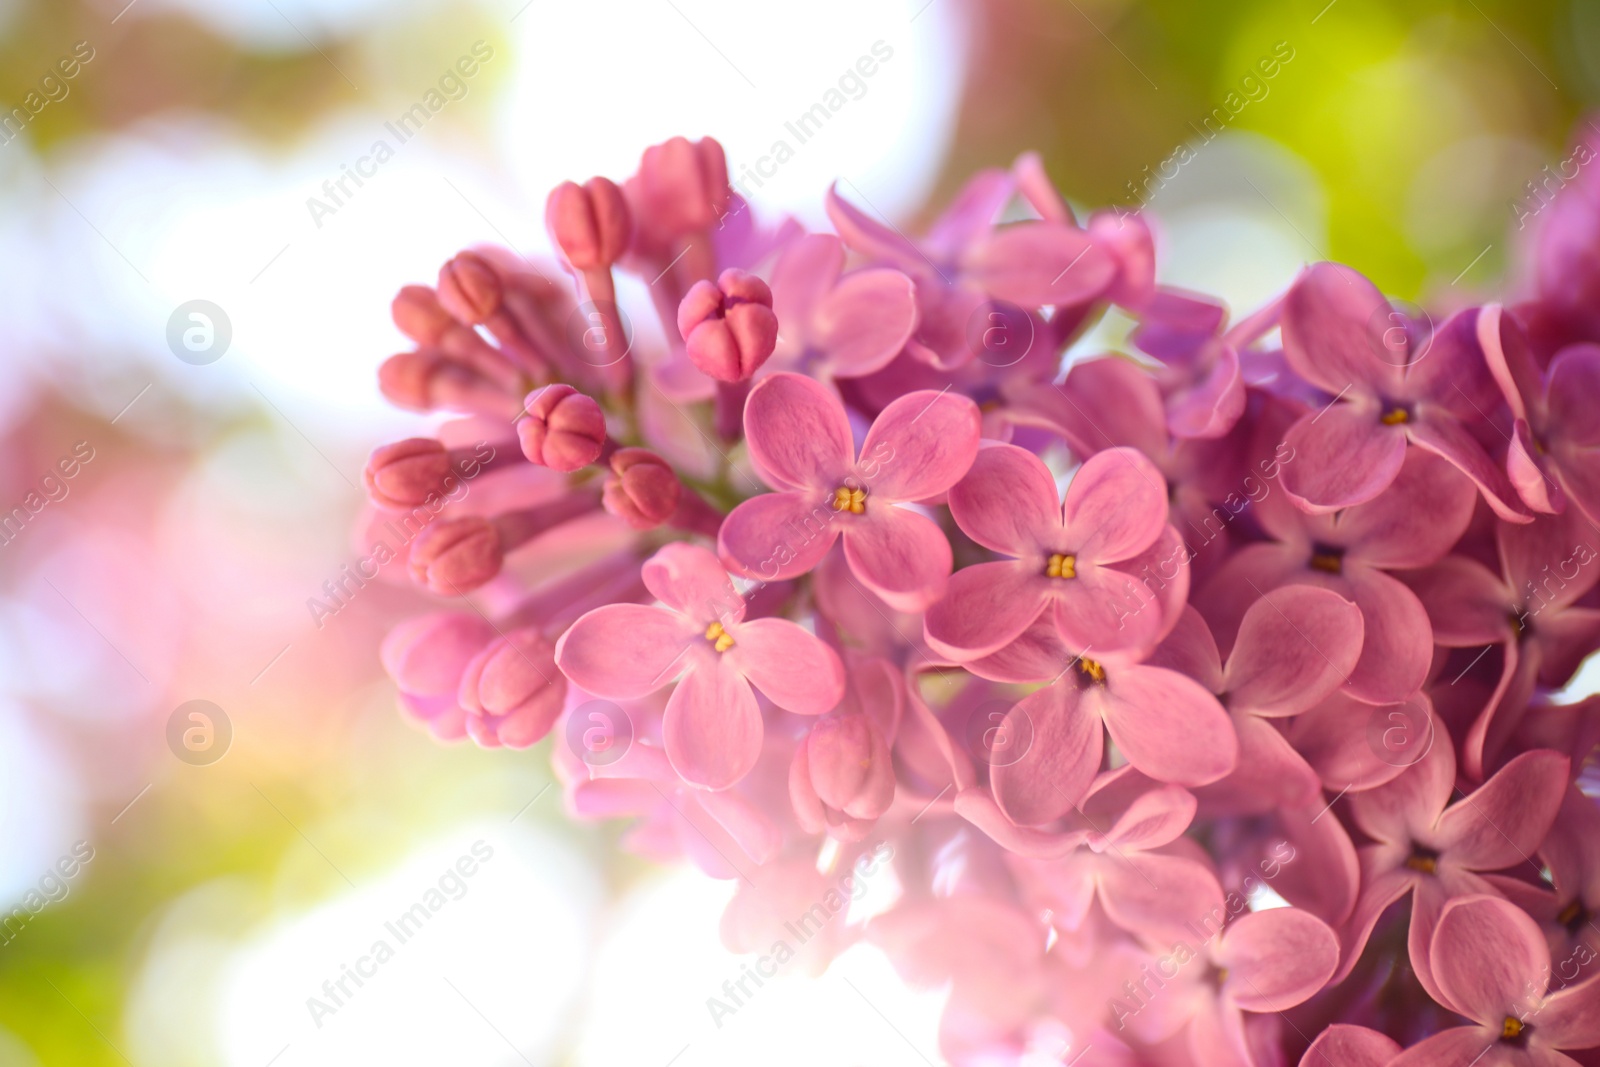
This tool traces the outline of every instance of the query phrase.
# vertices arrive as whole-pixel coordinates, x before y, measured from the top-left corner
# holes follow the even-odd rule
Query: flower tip
[[[435,292],[426,286],[408,285],[401,289],[391,303],[391,316],[396,326],[408,337],[420,344],[435,344],[453,323],[450,315],[441,305]]]
[[[441,268],[438,283],[438,302],[453,318],[466,325],[475,325],[484,322],[500,307],[502,300],[502,289],[499,277],[491,265],[481,256],[469,251],[458,254]]]
[[[773,353],[777,342],[778,324],[772,308],[772,293],[764,281],[737,269],[725,270],[715,283],[703,280],[695,284],[680,303],[677,320],[687,354],[696,367],[715,380],[731,383],[749,380]]]
[[[499,573],[503,560],[503,550],[498,532],[489,520],[478,516],[436,521],[424,529],[414,542],[409,558],[409,569],[413,580],[437,594],[449,596],[462,595],[484,585]]]
[[[554,188],[547,199],[545,222],[552,239],[570,267],[578,271],[609,268],[626,252],[632,238],[632,219],[622,189],[605,177],[594,177],[582,185],[569,181]]]
[[[665,523],[676,511],[682,491],[678,477],[667,462],[649,450],[640,448],[622,448],[613,455],[611,464],[614,475],[604,487],[602,501],[606,510],[637,529],[652,529]]]
[[[410,438],[374,449],[363,473],[363,479],[369,499],[374,505],[385,510],[402,511],[424,504],[429,496],[440,492],[451,472],[450,456],[442,443],[432,438]]]

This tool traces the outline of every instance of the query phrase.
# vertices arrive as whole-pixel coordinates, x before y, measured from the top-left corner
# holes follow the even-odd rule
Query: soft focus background
[[[487,240],[541,253],[543,194],[561,178],[628,174],[642,146],[676,133],[722,139],[736,177],[879,41],[893,59],[752,196],[758,208],[819,223],[821,191],[839,175],[876,209],[912,226],[974,170],[1037,147],[1066,193],[1084,206],[1148,204],[1160,219],[1166,281],[1218,291],[1241,309],[1272,295],[1309,259],[1356,263],[1394,296],[1447,307],[1516,281],[1519,236],[1565,163],[1568,131],[1600,97],[1600,6],[1588,0],[1154,0],[476,0],[0,0],[0,339],[0,516],[23,510],[0,535],[0,914],[0,1065],[604,1064],[932,1063],[938,998],[901,989],[880,956],[854,949],[820,982],[778,982],[717,1030],[702,1006],[740,967],[715,941],[725,886],[622,858],[614,830],[569,824],[548,770],[548,742],[522,754],[439,747],[400,719],[375,655],[384,628],[420,598],[372,583],[319,626],[306,605],[347,563],[365,453],[420,426],[379,402],[374,368],[401,343],[387,316],[389,296],[465,245]],[[437,888],[450,902],[330,1016],[307,1010],[409,906]],[[466,54],[479,66],[403,145],[386,129]],[[212,304],[211,363],[180,361],[170,327],[196,300]],[[382,138],[397,148],[363,183],[328,192]],[[445,874],[473,855],[471,878]]]

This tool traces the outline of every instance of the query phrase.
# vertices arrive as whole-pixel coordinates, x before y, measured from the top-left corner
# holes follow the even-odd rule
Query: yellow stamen
[[[831,506],[836,511],[848,511],[854,514],[863,514],[866,491],[862,489],[853,489],[846,486],[840,486],[835,490]]]
[[[1049,557],[1046,574],[1052,578],[1072,579],[1076,577],[1075,567],[1076,563],[1075,555],[1069,554],[1054,553]]]
[[[1403,408],[1397,407],[1389,410],[1382,415],[1380,420],[1383,424],[1391,426],[1403,424],[1409,422],[1409,413]]]
[[[1415,854],[1406,860],[1405,867],[1421,873],[1434,874],[1437,868],[1437,858],[1421,854]]]
[[[1575,924],[1585,912],[1584,902],[1580,899],[1575,899],[1557,915],[1557,921],[1560,925],[1569,927]]]
[[[1106,676],[1104,666],[1094,660],[1080,656],[1077,665],[1079,671],[1093,682],[1097,684],[1104,684]]]
[[[1525,1028],[1522,1021],[1512,1016],[1507,1015],[1503,1020],[1501,1036],[1503,1040],[1511,1040],[1519,1037]]]
[[[734,646],[734,641],[720,622],[711,622],[705,632],[706,639],[712,642],[716,651],[722,653]]]
[[[1314,552],[1308,565],[1313,569],[1327,573],[1337,575],[1342,573],[1342,555],[1331,552]]]

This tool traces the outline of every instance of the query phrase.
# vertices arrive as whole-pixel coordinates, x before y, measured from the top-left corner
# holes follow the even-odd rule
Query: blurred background
[[[0,1065],[667,1064],[932,1062],[939,998],[902,989],[880,957],[854,949],[820,983],[782,982],[716,1030],[702,1004],[740,970],[715,936],[726,886],[622,857],[613,830],[566,821],[542,745],[523,753],[440,747],[400,718],[375,653],[383,632],[421,598],[374,582],[320,621],[307,605],[350,562],[363,459],[374,445],[425,428],[380,402],[374,368],[403,342],[388,320],[389,297],[465,245],[488,240],[540,255],[544,193],[560,179],[628,175],[642,147],[676,133],[719,137],[736,178],[876,44],[892,52],[831,123],[750,193],[758,210],[820,224],[825,184],[842,176],[877,210],[913,227],[973,172],[1034,147],[1076,204],[1148,206],[1160,221],[1164,280],[1222,294],[1240,311],[1275,294],[1310,259],[1353,262],[1395,297],[1448,306],[1517,284],[1520,233],[1569,161],[1568,134],[1600,95],[1600,6],[1583,0],[1152,0],[584,0],[0,0],[0,517],[21,515],[0,530]],[[393,920],[432,890],[449,898],[427,929],[348,980]],[[436,89],[445,103],[403,141],[389,125]],[[212,330],[182,343],[200,308]],[[466,56],[476,73],[441,81]]]

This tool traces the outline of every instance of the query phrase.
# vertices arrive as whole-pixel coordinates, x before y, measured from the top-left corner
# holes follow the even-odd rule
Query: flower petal
[[[636,604],[612,604],[591,610],[574,622],[556,643],[556,663],[576,686],[597,696],[617,700],[637,699],[662,687],[689,664],[683,654],[700,635],[695,625],[673,611]]]
[[[1116,277],[1116,263],[1080,229],[1065,224],[1039,221],[1001,227],[969,250],[963,262],[964,272],[991,296],[1025,307],[1067,306],[1085,303],[1102,294]]]
[[[1549,749],[1526,752],[1511,760],[1470,795],[1452,805],[1439,817],[1436,845],[1451,862],[1475,870],[1495,870],[1526,861],[1542,842],[1559,810],[1568,780],[1569,758]]]
[[[776,618],[763,618],[741,623],[727,629],[735,644],[721,656],[775,705],[798,714],[819,715],[836,707],[844,695],[845,679],[843,666],[837,653],[813,634],[794,622]]]
[[[815,309],[836,282],[844,266],[845,254],[842,242],[833,234],[805,234],[790,243],[774,265],[770,282],[773,309],[778,319],[780,338],[779,347],[784,350],[801,350],[812,336]]]
[[[1075,650],[1106,652],[1150,647],[1160,640],[1164,619],[1161,605],[1146,583],[1118,569],[1080,562],[1075,579],[1053,581],[1051,590],[1055,603],[1054,617],[1059,633],[1068,647]]]
[[[812,344],[827,354],[827,367],[838,377],[857,377],[879,371],[901,352],[919,324],[914,282],[900,271],[887,268],[859,270],[843,277],[816,307],[811,323]]]
[[[1225,911],[1224,894],[1214,875],[1203,863],[1187,856],[1131,852],[1120,854],[1103,852],[1098,869],[1101,903],[1111,921],[1128,932],[1161,944],[1173,944],[1194,937],[1190,925],[1194,917]]]
[[[989,443],[981,448],[966,475],[949,492],[948,502],[951,514],[962,531],[982,546],[1004,554],[1020,557],[1051,548],[1051,542],[1059,537],[1061,508],[1053,477],[1041,459],[1027,450],[1007,444]]]
[[[1321,989],[1333,975],[1339,960],[1339,943],[1331,927],[1308,912],[1293,908],[1277,908],[1243,915],[1225,929],[1214,953],[1217,963],[1229,971],[1225,986],[1228,995],[1241,1009],[1258,1012],[1280,1012],[1301,1003]]]
[[[880,503],[875,507],[869,504],[866,516],[851,516],[840,524],[845,558],[857,578],[895,610],[912,613],[923,611],[945,594],[952,565],[952,551],[945,535],[931,520],[908,509]]]
[[[1045,687],[1022,699],[1006,713],[1000,728],[1016,739],[1033,738],[1019,760],[991,766],[990,777],[995,800],[1011,821],[1024,826],[1037,826],[1054,821],[1069,812],[1081,801],[1100,766],[1103,744],[1101,719],[1086,705],[1077,688],[1069,682]]]
[[[1297,584],[1268,592],[1246,612],[1222,681],[1232,711],[1265,716],[1294,716],[1317,703],[1346,680],[1358,660],[1362,645],[1363,623],[1360,608],[1332,591]]]
[[[1159,537],[1168,515],[1166,480],[1152,462],[1135,448],[1119,447],[1098,452],[1083,463],[1068,486],[1063,503],[1065,545],[1060,546],[1096,563],[1113,563],[1126,560],[1144,551]]]
[[[1349,1024],[1332,1024],[1324,1029],[1313,1042],[1299,1062],[1299,1067],[1324,1067],[1327,1063],[1340,1067],[1387,1067],[1401,1051],[1401,1046],[1386,1035],[1368,1028]]]
[[[975,564],[951,574],[944,597],[929,607],[924,617],[925,638],[934,649],[957,660],[968,660],[997,651],[1018,637],[1039,615],[1047,603],[1048,580],[1016,561]]]
[[[1348,567],[1347,576],[1350,595],[1361,610],[1364,623],[1364,636],[1360,656],[1346,683],[1347,691],[1361,700],[1374,704],[1403,702],[1425,682],[1433,653],[1431,630],[1425,609],[1411,590],[1386,573],[1364,567]]]
[[[1444,724],[1435,724],[1435,742],[1397,778],[1380,787],[1351,795],[1349,799],[1351,815],[1356,826],[1370,837],[1384,843],[1407,845],[1419,834],[1429,834],[1448,802],[1455,783],[1456,761]]]
[[[1485,1027],[1470,1026],[1444,1030],[1407,1049],[1389,1063],[1388,1067],[1502,1067],[1553,1067],[1547,1061],[1526,1055],[1527,1049],[1519,1059],[1514,1051],[1498,1047],[1494,1036]]]
[[[1513,637],[1511,592],[1502,581],[1482,564],[1465,556],[1452,555],[1446,557],[1430,567],[1407,576],[1407,583],[1424,606],[1432,626],[1434,643],[1445,647],[1468,648],[1504,641]]]
[[[919,501],[943,494],[969,471],[977,454],[982,421],[977,406],[969,398],[949,392],[921,390],[903,395],[888,405],[878,416],[864,439],[857,471],[869,490],[869,508],[874,497],[882,501]]]
[[[1156,780],[1184,785],[1201,785],[1218,780],[1235,768],[1239,746],[1228,716],[1215,699],[1196,682],[1176,672],[1157,667],[1131,666],[1109,670],[1102,700],[1107,730],[1130,764]]]
[[[677,541],[662,547],[642,566],[641,577],[649,592],[669,607],[697,623],[708,623],[714,620],[735,622],[743,618],[745,605],[715,554],[703,547]]]
[[[748,682],[725,656],[714,656],[701,660],[681,679],[667,703],[662,720],[662,739],[673,768],[688,782],[712,790],[728,788],[742,779],[754,768],[762,753],[763,723],[757,702]]]
[[[1507,1016],[1524,1017],[1529,1008],[1537,1007],[1549,977],[1550,953],[1544,936],[1537,924],[1519,908],[1500,897],[1484,895],[1457,898],[1444,905],[1433,934],[1430,956],[1432,976],[1450,1008],[1488,1027],[1499,1024]]]
[[[1477,500],[1470,481],[1450,464],[1423,449],[1410,449],[1390,491],[1371,503],[1340,514],[1332,525],[1341,543],[1350,547],[1351,553],[1370,565],[1385,568],[1415,568],[1429,565],[1444,557],[1467,529]]]
[[[852,466],[854,447],[848,420],[841,402],[828,388],[813,379],[790,373],[779,373],[766,378],[752,389],[744,409],[744,427],[751,458],[764,479],[776,489],[832,489],[843,484]]]
[[[1531,521],[1531,517],[1520,507],[1521,501],[1504,468],[1493,461],[1474,437],[1454,417],[1442,412],[1426,411],[1407,427],[1409,438],[1417,446],[1444,458],[1470,479],[1496,514],[1505,521],[1523,523]]]
[[[758,495],[742,502],[723,520],[718,537],[718,550],[731,567],[749,576],[766,581],[787,580],[809,572],[821,562],[839,535],[838,515],[815,494],[793,491]]]
[[[1290,428],[1283,442],[1293,449],[1294,460],[1284,465],[1281,482],[1286,491],[1309,511],[1323,513],[1371,501],[1391,485],[1401,468],[1407,449],[1406,433],[1402,427],[1385,425],[1379,421],[1380,411],[1376,405],[1362,401],[1335,403],[1317,413],[1308,414]]]
[[[1281,322],[1285,358],[1296,373],[1333,396],[1353,387],[1396,386],[1401,382],[1397,357],[1379,355],[1386,352],[1384,330],[1389,324],[1389,303],[1371,282],[1351,268],[1332,263],[1318,263],[1304,271],[1286,297]]]

